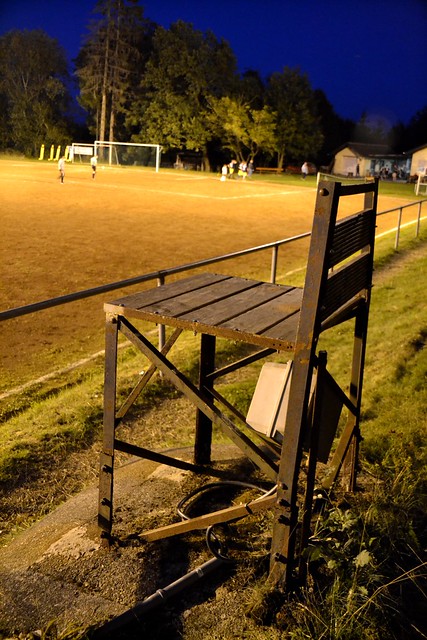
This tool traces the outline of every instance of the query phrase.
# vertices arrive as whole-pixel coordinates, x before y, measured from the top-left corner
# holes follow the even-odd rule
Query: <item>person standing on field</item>
[[[59,177],[62,185],[64,183],[65,171],[65,157],[63,156],[59,159],[58,164]]]
[[[308,163],[306,162],[304,162],[301,168],[302,177],[304,180],[307,176],[309,171]]]
[[[93,179],[95,178],[97,166],[97,157],[95,154],[91,159],[92,178]]]
[[[234,159],[229,163],[228,168],[228,178],[231,179],[235,179],[235,171],[237,163],[238,162]]]

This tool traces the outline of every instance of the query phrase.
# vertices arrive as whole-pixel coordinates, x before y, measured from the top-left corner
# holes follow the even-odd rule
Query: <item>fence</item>
[[[276,283],[278,256],[279,248],[286,245],[310,236],[312,232],[307,232],[292,237],[222,255],[137,276],[127,279],[72,293],[0,312],[0,322],[80,300],[92,297],[115,290],[132,286],[137,284],[155,280],[159,286],[165,283],[167,277],[184,272],[236,258],[243,257],[256,252],[271,250],[271,263],[270,282]],[[398,250],[402,225],[403,210],[412,207],[418,207],[415,223],[415,237],[419,237],[423,207],[427,202],[427,198],[418,201],[383,211],[376,215],[380,216],[397,212],[397,221],[394,247]],[[164,341],[164,327],[159,325],[159,340],[161,346]]]
[[[311,232],[301,234],[284,239],[238,251],[154,272],[76,292],[0,312],[0,321],[3,321],[79,300],[91,297],[114,290],[121,289],[141,283],[156,280],[159,286],[164,284],[167,277],[176,274],[239,257],[243,257],[250,254],[271,249],[272,253],[271,260],[271,274],[270,281],[275,284],[277,273],[278,252],[280,247],[310,236]],[[377,213],[377,217],[398,211],[395,241],[395,249],[398,250],[402,223],[403,208],[418,207],[415,236],[419,236],[423,205],[427,202],[427,198],[419,201],[407,204]]]

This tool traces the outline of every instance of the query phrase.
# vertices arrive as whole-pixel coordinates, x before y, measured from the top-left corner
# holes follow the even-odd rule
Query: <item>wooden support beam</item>
[[[230,419],[219,411],[212,403],[209,397],[205,397],[196,386],[179,371],[160,353],[150,343],[139,331],[128,322],[126,318],[122,318],[120,326],[122,333],[143,353],[161,370],[165,377],[193,403],[196,407],[207,415],[213,423],[217,424],[228,437],[266,474],[268,478],[275,482],[277,475],[277,465],[243,433],[239,431]]]
[[[227,522],[264,511],[274,507],[276,502],[276,495],[266,496],[248,503],[230,507],[211,513],[155,529],[146,531],[138,535],[145,541],[150,542],[190,532],[196,530],[205,529],[212,525]]]

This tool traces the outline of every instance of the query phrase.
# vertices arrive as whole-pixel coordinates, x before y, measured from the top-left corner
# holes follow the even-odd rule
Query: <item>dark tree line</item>
[[[85,40],[74,63],[79,103],[86,113],[86,131],[89,139],[158,143],[172,153],[184,150],[201,152],[205,169],[232,156],[239,160],[248,159],[281,167],[308,159],[320,164],[328,164],[334,150],[347,141],[387,143],[396,151],[410,150],[426,142],[427,107],[416,114],[407,125],[400,123],[387,132],[379,123],[372,126],[363,115],[358,123],[339,117],[322,90],[312,88],[307,76],[299,69],[285,67],[263,81],[256,69],[239,75],[235,56],[228,43],[209,32],[195,30],[192,24],[178,21],[167,30],[146,18],[138,0],[99,0]],[[41,144],[67,144],[72,140],[84,141],[70,112],[72,100],[65,53],[57,42],[42,31],[15,31],[0,36],[0,148],[18,151],[30,156],[37,154]]]

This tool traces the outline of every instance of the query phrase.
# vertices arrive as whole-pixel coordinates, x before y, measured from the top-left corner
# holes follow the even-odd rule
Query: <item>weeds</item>
[[[396,446],[384,449],[382,458],[377,458],[374,464],[365,463],[371,471],[368,484],[369,490],[345,498],[341,505],[330,503],[318,523],[307,552],[310,569],[310,582],[297,599],[280,610],[277,617],[278,624],[286,629],[286,638],[297,640],[309,638],[313,640],[354,640],[369,638],[373,640],[409,640],[427,638],[424,613],[427,602],[427,565],[424,555],[426,522],[425,451],[418,433]]]
[[[21,634],[14,636],[10,636],[4,637],[4,640],[88,640],[89,638],[87,630],[83,630],[77,627],[69,627],[61,631],[58,630],[56,623],[52,620],[45,628],[26,634]],[[0,629],[0,639],[3,639],[3,637]]]

